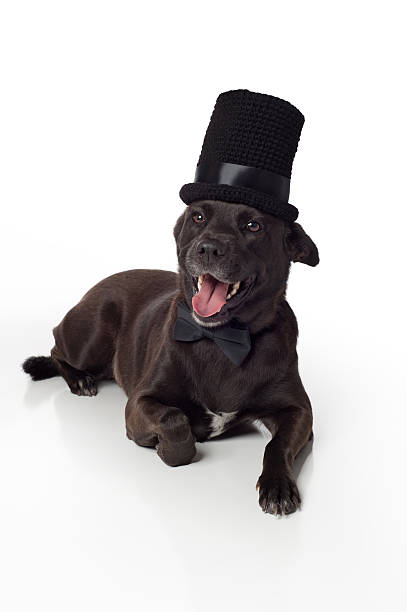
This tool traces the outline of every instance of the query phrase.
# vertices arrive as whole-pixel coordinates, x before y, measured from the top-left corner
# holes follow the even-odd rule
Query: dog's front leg
[[[295,457],[308,441],[312,434],[312,415],[311,408],[307,406],[303,408],[297,407],[288,407],[283,409],[269,416],[260,419],[273,435],[272,439],[266,446],[263,462],[263,470],[257,484],[259,491],[259,503],[264,511],[275,515],[288,514],[295,512],[300,506],[301,500],[292,472],[292,468]]]
[[[179,408],[164,405],[152,397],[139,395],[129,399],[126,408],[126,424],[127,436],[139,445],[155,447],[160,458],[169,466],[178,466],[190,463],[196,453],[195,442],[187,416]]]

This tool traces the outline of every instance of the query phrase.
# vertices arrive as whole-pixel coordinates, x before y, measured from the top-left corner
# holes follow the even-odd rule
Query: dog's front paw
[[[259,491],[259,503],[263,511],[277,516],[291,514],[301,507],[301,499],[296,485],[292,478],[286,474],[262,475],[259,478],[256,487]]]
[[[180,466],[189,464],[194,458],[196,454],[195,439],[191,434],[185,441],[176,443],[170,442],[161,438],[157,446],[157,453],[164,463],[172,467]]]
[[[186,416],[177,410],[169,410],[160,420],[161,425],[158,437],[159,442],[157,446],[157,452],[160,458],[168,465],[173,467],[178,466],[185,465],[191,462],[196,453],[195,438],[192,433],[189,422]]]

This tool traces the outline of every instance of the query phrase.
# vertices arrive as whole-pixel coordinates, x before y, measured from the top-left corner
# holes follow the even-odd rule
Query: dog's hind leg
[[[97,384],[95,378],[90,374],[74,368],[64,361],[58,361],[58,365],[61,375],[68,385],[72,393],[81,396],[95,396],[97,393]]]
[[[111,299],[100,296],[98,292],[94,293],[91,292],[69,311],[62,321],[53,331],[55,339],[55,345],[51,352],[51,356],[57,362],[61,374],[67,383],[72,393],[81,396],[93,396],[97,394],[97,386],[96,381],[113,379],[112,361],[115,350],[115,340],[120,324],[120,315],[118,307]]]
[[[97,394],[97,385],[94,377],[88,373],[76,369],[61,359],[57,359],[55,355],[56,349],[53,349],[49,357],[46,356],[30,357],[26,359],[22,366],[24,371],[29,374],[34,381],[44,380],[56,376],[62,376],[67,383],[72,393],[78,395],[93,396]]]

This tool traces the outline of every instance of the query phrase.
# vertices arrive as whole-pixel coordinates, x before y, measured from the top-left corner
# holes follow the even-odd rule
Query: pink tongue
[[[221,282],[217,280],[209,274],[205,274],[199,293],[192,298],[192,303],[194,311],[199,315],[203,317],[208,317],[218,312],[226,302],[226,297],[229,284]]]

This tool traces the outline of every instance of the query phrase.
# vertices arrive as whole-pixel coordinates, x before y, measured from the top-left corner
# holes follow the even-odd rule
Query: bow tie
[[[205,337],[211,339],[235,365],[240,366],[250,351],[251,347],[251,342],[248,328],[233,321],[226,325],[208,328],[200,325],[194,320],[190,311],[185,303],[181,302],[178,305],[178,314],[174,329],[174,339],[178,341],[197,341]]]

